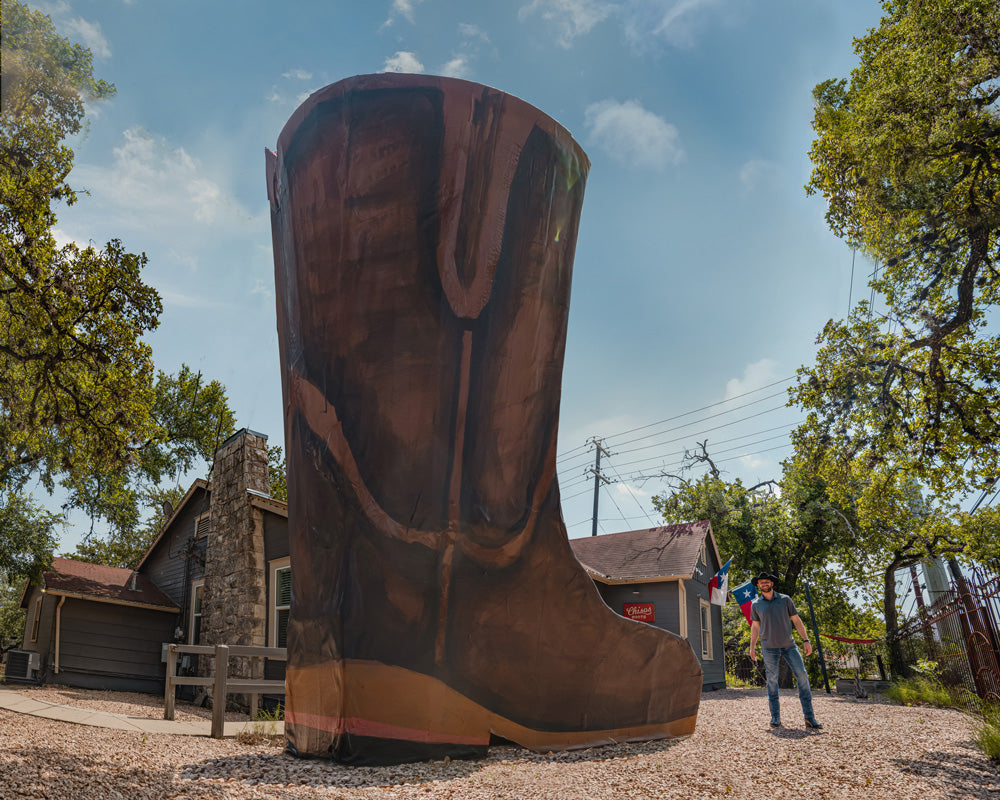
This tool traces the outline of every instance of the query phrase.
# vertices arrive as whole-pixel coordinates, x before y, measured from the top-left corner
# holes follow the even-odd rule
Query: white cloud
[[[90,49],[95,57],[107,59],[111,56],[111,50],[99,23],[92,23],[77,16],[64,22],[60,26],[70,38],[78,38],[84,45]]]
[[[464,23],[459,23],[459,31],[462,37],[469,40],[477,39],[484,43],[488,44],[490,40],[487,34],[478,26],[474,24]]]
[[[393,0],[388,17],[383,24],[382,28],[390,26],[400,17],[404,18],[412,24],[415,24],[415,7],[424,0]]]
[[[760,187],[776,183],[780,179],[781,173],[780,167],[775,163],[760,159],[754,159],[744,163],[739,172],[740,182],[746,190],[751,191]]]
[[[386,59],[382,72],[407,73],[423,73],[424,67],[413,52],[403,51],[397,51],[395,55]]]
[[[256,279],[250,291],[250,295],[259,295],[267,299],[274,297],[273,288],[271,283],[262,279]]]
[[[282,77],[292,80],[309,80],[313,77],[312,73],[303,69],[296,68],[282,74]]]
[[[545,20],[553,24],[558,32],[558,43],[564,47],[570,47],[576,37],[586,34],[596,25],[608,17],[615,9],[614,5],[596,0],[533,0],[530,4],[523,6],[518,13],[518,18],[522,21],[537,13]]]
[[[57,29],[69,39],[81,43],[91,50],[95,57],[105,59],[111,57],[111,52],[109,44],[103,33],[99,23],[89,21],[74,15],[70,4],[64,0],[57,0],[57,2],[35,2],[31,5],[51,17]]]
[[[764,387],[780,379],[778,371],[779,363],[769,358],[764,358],[758,361],[748,365],[744,370],[742,378],[734,378],[727,381],[725,399],[727,400]]]
[[[605,2],[601,0],[533,0],[519,9],[518,17],[522,22],[531,16],[538,15],[557,30],[559,45],[570,47],[578,36],[586,34],[599,24],[615,16],[622,26],[626,37],[635,47],[642,48],[659,41],[678,47],[688,47],[694,44],[698,33],[705,25],[719,17],[718,9],[739,0],[620,0],[616,2]]]
[[[641,45],[652,39],[661,39],[677,47],[687,47],[694,44],[697,32],[710,20],[716,8],[729,0],[627,0],[619,9],[627,38],[634,44]]]
[[[219,307],[220,303],[203,294],[193,295],[160,286],[155,287],[161,298],[165,307],[178,307],[196,309]]]
[[[469,65],[467,57],[463,55],[459,55],[444,64],[440,69],[440,74],[447,77],[466,78],[469,74]]]
[[[650,493],[643,490],[635,486],[625,482],[619,482],[614,485],[619,495],[626,496],[633,496],[640,499],[650,496]]]
[[[203,165],[182,148],[173,146],[141,128],[134,127],[124,131],[124,142],[114,150],[114,164],[109,167],[78,166],[74,172],[81,187],[90,190],[97,200],[120,209],[122,216],[154,218],[158,227],[171,223],[182,226],[192,223],[210,225],[224,218],[244,218],[249,216],[231,201],[219,184],[207,176]]]
[[[679,163],[684,157],[677,128],[658,115],[646,109],[636,100],[628,100],[622,103],[609,99],[589,105],[585,112],[585,124],[591,141],[609,154],[612,158],[625,164],[637,167],[661,169],[669,164]]]

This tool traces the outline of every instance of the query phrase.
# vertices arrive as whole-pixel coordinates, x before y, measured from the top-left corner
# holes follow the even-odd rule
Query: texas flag
[[[751,622],[750,614],[751,604],[757,596],[757,592],[755,587],[750,580],[732,590],[733,594],[743,613],[747,620],[748,624]]]
[[[726,604],[728,593],[728,574],[731,561],[730,558],[722,567],[711,579],[708,585],[711,603],[722,606]]]

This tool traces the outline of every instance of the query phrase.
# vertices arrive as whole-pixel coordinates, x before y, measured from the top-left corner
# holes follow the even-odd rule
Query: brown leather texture
[[[701,669],[686,640],[611,613],[571,552],[559,509],[555,448],[572,265],[589,160],[569,134],[545,114],[509,94],[458,79],[386,74],[344,80],[315,93],[292,115],[267,163],[276,275],[279,339],[286,423],[293,600],[289,637],[289,738],[295,751],[355,762],[389,761],[468,751],[468,730],[456,731],[453,751],[441,740],[428,752],[404,720],[359,720],[350,709],[371,707],[372,679],[361,685],[344,673],[344,663],[373,665],[349,675],[378,675],[377,665],[397,668],[439,681],[483,711],[481,720],[502,718],[511,729],[547,732],[524,743],[555,742],[564,731],[568,747],[608,738],[610,731],[672,736],[695,718],[701,688]],[[383,687],[419,685],[417,678]],[[311,676],[295,687],[295,674]]]

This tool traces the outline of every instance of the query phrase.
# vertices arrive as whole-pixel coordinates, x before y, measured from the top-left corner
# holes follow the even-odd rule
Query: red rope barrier
[[[878,643],[883,640],[877,639],[862,639],[848,638],[822,633],[820,635],[830,639],[836,640],[842,642],[854,644],[862,644],[862,645]]]

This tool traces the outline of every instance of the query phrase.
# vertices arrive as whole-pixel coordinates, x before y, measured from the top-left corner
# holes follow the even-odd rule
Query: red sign
[[[654,603],[624,603],[624,616],[633,620],[652,623],[654,620]]]

